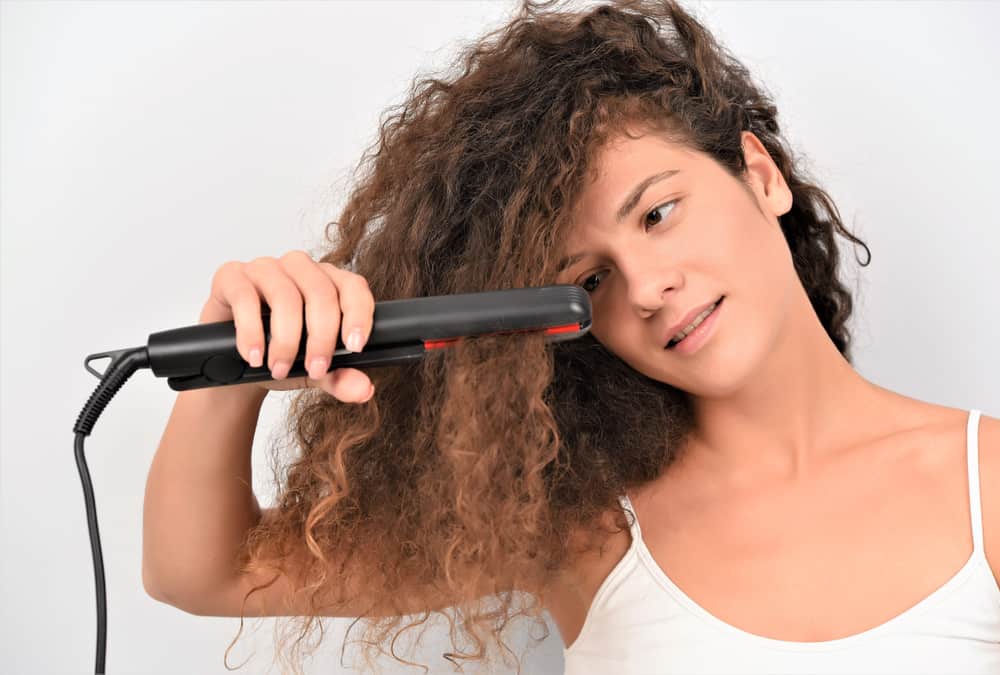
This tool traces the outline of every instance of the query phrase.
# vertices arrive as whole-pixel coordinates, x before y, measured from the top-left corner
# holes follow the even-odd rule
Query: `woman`
[[[990,493],[990,560],[986,560],[979,492],[1000,485],[996,420],[970,412],[915,400],[871,383],[853,369],[829,337],[798,277],[780,221],[793,207],[793,194],[781,172],[753,132],[743,131],[748,183],[733,178],[706,154],[689,151],[650,134],[613,145],[598,159],[603,175],[581,196],[578,224],[569,248],[586,252],[559,279],[591,288],[595,321],[591,332],[610,350],[647,377],[675,385],[692,396],[695,423],[676,462],[657,479],[630,489],[622,504],[635,514],[630,536],[613,538],[611,551],[581,565],[584,593],[568,593],[550,606],[567,643],[567,673],[600,672],[698,673],[1000,672],[1000,496]],[[983,419],[980,436],[985,471],[976,481],[976,424]],[[621,224],[615,210],[625,194],[640,194]],[[666,166],[670,173],[641,193],[630,192],[647,175],[661,175]],[[663,345],[684,326],[691,332],[674,348]]]
[[[201,615],[299,616],[305,633],[321,615],[365,618],[367,646],[394,649],[400,623],[417,628],[434,611],[457,609],[459,636],[472,642],[444,658],[485,660],[514,616],[552,613],[566,646],[566,673],[825,672],[998,672],[1000,658],[1000,419],[912,399],[865,380],[850,364],[851,295],[839,277],[836,231],[855,243],[829,197],[798,165],[781,134],[775,107],[746,71],[697,20],[674,3],[622,2],[572,14],[526,4],[510,23],[470,50],[454,80],[424,80],[401,111],[383,124],[379,147],[338,221],[334,245],[318,264],[299,254],[221,267],[201,321],[237,320],[241,353],[252,363],[252,336],[261,334],[258,294],[269,300],[275,336],[267,362],[276,378],[267,388],[302,388],[289,414],[299,450],[280,483],[276,506],[261,513],[247,487],[252,424],[266,389],[238,387],[180,393],[147,485],[144,573],[151,594]],[[356,324],[368,335],[373,301],[554,283],[578,284],[591,294],[594,321],[588,336],[552,346],[537,335],[469,340],[413,366],[314,373],[312,379],[282,382],[303,321],[328,345]],[[341,316],[343,325],[323,329],[319,317]],[[200,505],[187,518],[176,503]],[[202,438],[232,446],[220,453]],[[240,575],[227,572],[238,555]]]

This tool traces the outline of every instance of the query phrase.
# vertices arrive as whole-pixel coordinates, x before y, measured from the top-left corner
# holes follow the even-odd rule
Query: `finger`
[[[375,300],[366,279],[362,276],[327,263],[319,263],[319,267],[330,277],[337,288],[342,316],[341,334],[344,345],[351,351],[361,351],[370,337],[374,319]],[[359,337],[358,343],[354,344],[351,337],[356,331]]]
[[[274,257],[261,257],[243,266],[244,272],[270,307],[270,336],[266,358],[274,379],[283,379],[287,374],[298,352],[302,334],[303,299],[297,286]]]
[[[363,372],[354,368],[337,368],[328,374],[323,380],[322,388],[336,398],[345,402],[362,403],[370,399],[373,394],[373,386],[369,377]]]
[[[252,281],[247,277],[243,270],[243,262],[233,261],[220,266],[212,280],[211,299],[217,304],[228,309],[233,318],[236,331],[237,349],[242,358],[254,367],[260,367],[263,362],[265,337],[261,317],[261,308],[259,292]]]
[[[307,340],[303,364],[311,378],[318,380],[328,371],[335,352],[337,337],[341,321],[341,312],[338,289],[328,274],[303,251],[292,251],[281,258],[279,262],[287,274],[297,285],[305,300],[305,312],[307,331]]]

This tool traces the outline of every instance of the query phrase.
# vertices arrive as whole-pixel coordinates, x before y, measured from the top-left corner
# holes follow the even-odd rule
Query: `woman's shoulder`
[[[1000,419],[981,411],[975,435],[976,444],[970,449],[976,453],[978,469],[979,502],[981,517],[984,549],[987,560],[995,578],[1000,586]],[[930,410],[926,429],[932,441],[940,439],[935,449],[950,448],[959,456],[952,465],[959,468],[965,483],[968,478],[968,447],[966,443],[970,410],[966,409],[934,405]],[[969,499],[967,487],[963,492]]]

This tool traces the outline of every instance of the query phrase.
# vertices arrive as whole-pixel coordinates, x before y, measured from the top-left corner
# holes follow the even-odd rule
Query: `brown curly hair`
[[[540,334],[470,338],[449,349],[431,352],[420,363],[369,370],[377,392],[367,405],[344,404],[316,388],[299,390],[287,417],[298,450],[279,483],[276,517],[254,527],[241,550],[243,571],[286,573],[314,604],[346,577],[365,577],[365,599],[371,606],[399,608],[388,617],[369,612],[357,618],[365,624],[364,655],[370,667],[373,647],[404,662],[394,652],[401,633],[439,611],[449,622],[454,651],[442,655],[455,663],[455,658],[493,663],[490,647],[498,644],[512,654],[501,636],[511,619],[525,614],[544,627],[545,588],[576,556],[600,546],[611,532],[600,523],[602,514],[614,513],[619,528],[628,525],[615,497],[655,479],[675,460],[681,440],[693,427],[691,396],[667,384],[637,373],[592,336],[548,344]],[[634,123],[654,128],[679,146],[705,154],[735,178],[745,179],[741,133],[750,131],[760,139],[793,194],[793,207],[779,218],[795,269],[828,336],[849,362],[851,295],[839,278],[835,231],[868,248],[844,228],[832,199],[807,176],[778,130],[777,109],[747,71],[699,21],[673,1],[621,1],[571,13],[526,0],[506,25],[488,34],[460,55],[462,71],[450,79],[423,78],[412,88],[408,100],[381,123],[377,149],[368,148],[357,167],[365,169],[339,218],[327,225],[326,238],[334,245],[321,260],[355,271],[367,280],[376,301],[555,284],[571,211],[608,140]],[[456,620],[440,609],[406,616],[404,606],[449,607],[460,618],[461,637],[471,639],[472,649],[465,653],[456,645]],[[300,642],[318,616],[294,617],[302,621]],[[339,566],[331,562],[332,553],[347,557]]]

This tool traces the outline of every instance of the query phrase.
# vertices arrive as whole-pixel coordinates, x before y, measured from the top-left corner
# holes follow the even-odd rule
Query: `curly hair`
[[[493,663],[495,645],[512,654],[502,637],[511,619],[524,615],[543,627],[546,588],[570,562],[628,524],[615,496],[654,480],[673,462],[694,420],[690,394],[633,370],[591,335],[555,344],[533,333],[470,338],[415,363],[370,370],[377,394],[364,406],[342,403],[317,388],[297,391],[286,418],[298,450],[277,481],[276,516],[251,530],[241,551],[242,570],[283,574],[311,595],[317,616],[291,617],[303,623],[298,642],[310,631],[329,592],[348,602],[342,580],[363,577],[365,606],[398,609],[363,614],[365,658],[373,673],[373,649],[411,665],[395,653],[396,638],[437,612],[448,618],[453,649],[442,657]],[[674,144],[707,155],[737,180],[746,177],[741,134],[749,130],[761,140],[791,190],[794,205],[778,219],[799,278],[828,336],[849,362],[852,296],[839,278],[835,231],[868,248],[844,228],[832,199],[806,174],[781,135],[775,105],[742,64],[675,0],[616,2],[573,12],[525,0],[507,23],[460,53],[461,72],[451,77],[418,79],[404,102],[381,122],[378,144],[368,147],[355,169],[362,172],[338,219],[325,226],[330,247],[321,260],[362,274],[377,301],[554,284],[572,209],[595,167],[599,150],[634,123],[656,129]],[[448,607],[457,617],[439,609],[406,615],[409,606]],[[464,653],[455,637],[472,642]],[[610,512],[618,529],[606,528]]]

